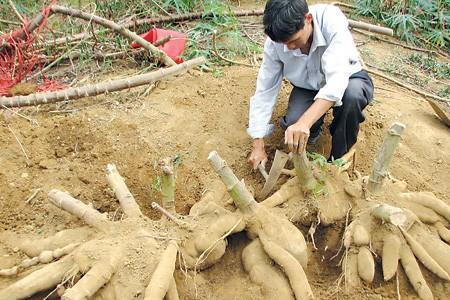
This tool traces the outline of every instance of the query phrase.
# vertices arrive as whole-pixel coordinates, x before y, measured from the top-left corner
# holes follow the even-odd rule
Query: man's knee
[[[350,80],[349,84],[344,94],[342,99],[343,105],[343,109],[352,111],[353,110],[358,110],[362,111],[366,107],[370,101],[372,96],[368,92],[364,84],[359,80]]]

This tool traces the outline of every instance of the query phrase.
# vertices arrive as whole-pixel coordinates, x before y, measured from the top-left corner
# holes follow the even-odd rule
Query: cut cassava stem
[[[319,183],[314,176],[311,166],[304,150],[301,154],[293,153],[292,155],[292,159],[298,179],[303,191],[308,193],[313,191],[319,184]]]
[[[224,160],[220,157],[216,151],[213,151],[209,154],[208,159],[214,170],[219,176],[225,185],[235,204],[242,212],[247,213],[253,212],[255,207],[257,203],[250,192],[246,188],[244,183],[238,180],[238,179],[233,172],[228,166]]]
[[[107,220],[106,215],[102,214],[90,206],[85,204],[66,193],[55,189],[54,189],[49,192],[48,196],[51,203],[60,208],[81,219],[87,224],[96,228],[103,231],[108,229],[112,224]]]
[[[176,213],[175,206],[175,195],[176,179],[175,168],[173,163],[173,159],[169,157],[162,160],[160,163],[163,175],[161,177],[161,185],[162,203],[162,207],[169,212],[173,214]]]
[[[408,229],[417,219],[405,210],[397,207],[384,204],[375,206],[371,211],[371,214],[382,222],[386,222],[392,224],[396,226],[400,226],[405,229]]]
[[[203,57],[199,57],[175,66],[127,78],[115,80],[107,82],[62,90],[58,91],[43,93],[38,93],[25,96],[4,97],[0,97],[0,106],[11,107],[19,107],[53,103],[62,101],[71,100],[117,91],[152,83],[165,77],[178,74],[195,66],[205,63],[206,59]]]
[[[135,33],[120,25],[112,21],[75,9],[61,6],[57,5],[52,5],[51,10],[54,13],[58,13],[75,17],[83,19],[87,21],[91,21],[109,28],[132,40],[140,45],[149,51],[157,60],[162,62],[165,66],[173,66],[177,64],[161,50],[156,47]]]
[[[108,164],[106,170],[107,175],[107,179],[109,184],[113,190],[125,214],[129,217],[141,217],[142,213],[136,201],[126,185],[124,180],[117,170],[116,166],[113,164]]]
[[[368,189],[372,192],[378,192],[383,184],[383,180],[388,174],[388,169],[394,153],[399,142],[401,134],[402,134],[405,128],[403,124],[396,122],[389,129],[385,138],[382,146],[377,156],[374,161],[372,173],[369,177]]]

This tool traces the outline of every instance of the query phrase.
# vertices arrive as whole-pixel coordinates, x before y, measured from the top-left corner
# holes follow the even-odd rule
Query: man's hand
[[[267,155],[265,151],[264,141],[262,138],[258,138],[253,140],[253,149],[248,161],[252,166],[254,170],[258,168],[256,167],[261,163],[264,167],[267,161]]]
[[[316,99],[312,105],[307,109],[297,122],[287,128],[285,132],[285,144],[287,144],[290,151],[294,153],[301,153],[306,150],[307,143],[310,133],[310,129],[313,124],[318,120],[333,106],[334,102],[329,100],[321,99]]]
[[[310,126],[304,123],[301,119],[295,123],[287,128],[285,132],[285,144],[287,144],[289,151],[295,153],[302,153],[306,148],[307,143],[310,133]]]

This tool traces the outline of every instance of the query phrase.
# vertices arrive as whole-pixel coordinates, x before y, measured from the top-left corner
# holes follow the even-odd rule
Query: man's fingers
[[[293,152],[296,153],[298,152],[300,146],[299,144],[301,141],[301,137],[300,139],[299,133],[294,133],[293,138]]]
[[[293,151],[293,134],[289,131],[291,130],[286,130],[285,133],[285,144],[287,144],[289,151]]]
[[[261,165],[265,168],[267,162],[267,158],[265,158],[261,161]]]

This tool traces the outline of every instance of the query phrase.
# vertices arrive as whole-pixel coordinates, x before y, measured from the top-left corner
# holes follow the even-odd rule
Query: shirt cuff
[[[272,124],[267,124],[266,126],[260,127],[247,128],[247,133],[254,139],[259,138],[263,138],[272,134],[274,129],[274,125]]]
[[[328,94],[323,88],[319,90],[319,91],[314,98],[314,100],[318,99],[322,99],[327,100],[333,102],[335,102],[333,106],[333,107],[337,107],[342,105],[342,99],[334,95],[330,94]]]

